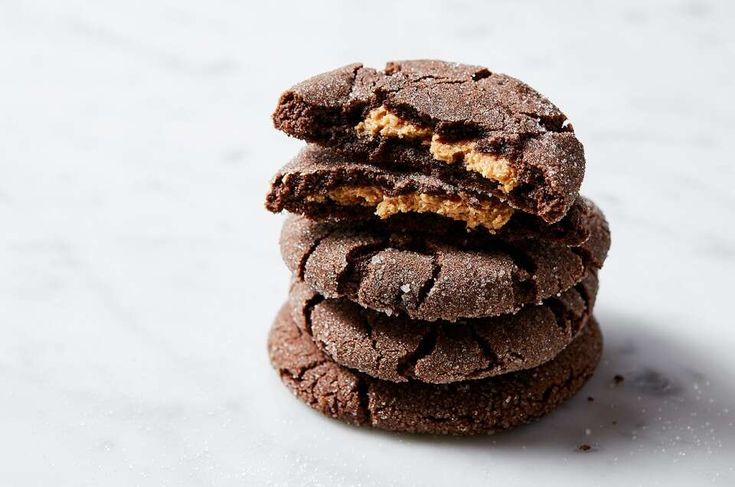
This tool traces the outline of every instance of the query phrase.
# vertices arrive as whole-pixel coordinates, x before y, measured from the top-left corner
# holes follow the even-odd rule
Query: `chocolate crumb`
[[[588,444],[582,444],[578,446],[578,450],[584,452],[590,451],[593,448]]]
[[[622,375],[618,374],[617,374],[613,377],[613,381],[615,385],[619,385],[620,384],[624,381],[624,377]]]
[[[592,402],[594,401],[594,397],[590,396],[587,397],[588,402]]]

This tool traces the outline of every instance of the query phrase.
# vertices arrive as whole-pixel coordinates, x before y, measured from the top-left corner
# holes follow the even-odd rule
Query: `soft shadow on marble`
[[[651,451],[665,455],[711,454],[715,450],[731,447],[735,443],[734,410],[735,387],[724,378],[725,368],[708,357],[707,352],[653,333],[646,323],[624,314],[605,312],[598,315],[605,338],[605,348],[600,365],[595,375],[579,394],[552,414],[532,424],[495,435],[467,438],[442,438],[404,435],[403,440],[432,443],[460,448],[503,450],[521,449],[556,450],[560,452],[577,452],[582,444],[589,455],[599,451],[617,455],[638,451]],[[616,383],[615,375],[622,376],[622,382]]]

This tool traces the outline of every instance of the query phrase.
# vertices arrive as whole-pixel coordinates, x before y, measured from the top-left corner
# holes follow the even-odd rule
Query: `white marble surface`
[[[1,486],[258,485],[527,485],[735,485],[735,325],[731,311],[735,265],[735,164],[731,150],[735,127],[735,3],[722,1],[648,2],[346,2],[124,1],[0,1],[0,460]],[[290,396],[269,367],[264,344],[269,323],[286,294],[288,277],[275,246],[281,218],[265,213],[261,204],[269,177],[301,145],[272,129],[268,118],[280,91],[308,75],[357,60],[378,66],[390,58],[435,57],[481,64],[518,76],[540,89],[568,113],[587,149],[588,169],[583,191],[605,208],[615,241],[604,273],[597,314],[606,335],[606,352],[599,373],[580,395],[544,421],[508,434],[465,440],[397,436],[346,427],[315,414]],[[608,386],[616,372],[627,377],[622,387]],[[575,451],[582,442],[595,447],[588,454]]]

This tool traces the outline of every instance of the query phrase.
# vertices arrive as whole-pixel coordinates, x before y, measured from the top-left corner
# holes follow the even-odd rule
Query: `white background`
[[[72,1],[24,2],[2,0],[0,10],[0,486],[261,485],[483,485],[733,485],[735,456],[735,335],[733,315],[735,176],[732,143],[735,132],[735,3],[723,1],[643,2],[316,2]],[[586,148],[588,168],[583,190],[607,212],[613,233],[613,247],[603,273],[597,315],[606,337],[606,353],[597,375],[580,395],[540,423],[494,437],[447,439],[395,435],[347,427],[310,411],[284,389],[267,361],[265,342],[270,321],[287,294],[288,274],[278,255],[277,238],[282,219],[262,209],[269,178],[302,144],[272,129],[269,117],[281,90],[306,77],[356,60],[379,68],[386,60],[422,57],[477,63],[521,78],[548,96],[568,114]],[[622,386],[609,387],[614,373],[626,376]],[[576,451],[583,442],[594,448],[588,453]]]

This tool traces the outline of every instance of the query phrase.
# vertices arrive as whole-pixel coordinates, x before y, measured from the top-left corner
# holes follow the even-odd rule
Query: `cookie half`
[[[592,320],[572,343],[552,360],[535,368],[486,379],[439,385],[414,382],[398,383],[376,379],[338,365],[328,358],[292,320],[288,306],[283,306],[270,331],[268,346],[271,362],[286,386],[301,400],[323,414],[354,425],[366,425],[392,431],[439,434],[466,435],[495,432],[530,422],[550,412],[577,392],[592,374],[599,360],[602,349],[602,338],[598,325]]]
[[[294,322],[303,330],[312,336],[315,343],[337,364],[357,370],[376,378],[397,382],[412,380],[438,384],[485,378],[534,367],[549,361],[568,345],[587,324],[593,308],[598,285],[596,275],[592,273],[574,287],[540,305],[526,306],[516,314],[454,322],[430,322],[410,320],[400,316],[392,316],[366,309],[346,299],[325,299],[302,281],[293,281],[289,298]]]
[[[391,314],[405,314],[411,318],[430,321],[493,316],[514,312],[527,304],[536,303],[569,289],[581,280],[587,272],[601,267],[609,246],[609,230],[602,214],[593,204],[586,202],[589,211],[583,224],[587,239],[575,247],[556,241],[487,239],[443,236],[383,226],[314,222],[298,216],[290,216],[284,224],[280,241],[282,257],[292,273],[329,298],[346,297],[366,307]]]
[[[383,71],[354,64],[321,74],[296,85],[283,94],[273,115],[274,126],[290,135],[333,148],[358,160],[368,159],[381,165],[413,170],[433,175],[450,184],[462,183],[483,192],[500,196],[515,208],[538,215],[548,222],[556,221],[564,215],[575,199],[584,174],[584,151],[565,115],[547,99],[529,86],[510,76],[494,73],[483,67],[429,60],[389,62]]]
[[[523,226],[538,229],[549,227],[541,218],[516,210],[504,200],[461,183],[451,184],[436,177],[416,172],[399,171],[342,158],[328,149],[310,145],[301,150],[294,159],[280,170],[273,179],[266,200],[266,208],[273,212],[287,211],[308,216],[314,219],[389,220],[399,216],[428,215],[435,219],[468,231],[478,231],[496,234],[508,228]],[[564,221],[559,221],[544,232],[551,233],[565,227]]]

